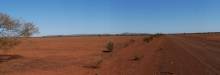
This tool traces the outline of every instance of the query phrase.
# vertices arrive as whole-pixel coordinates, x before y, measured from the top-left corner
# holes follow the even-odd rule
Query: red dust
[[[147,43],[142,40],[147,36],[92,36],[70,37],[57,37],[35,38],[23,38],[20,44],[9,52],[8,55],[19,55],[19,58],[9,60],[0,62],[0,75],[220,75],[220,37],[216,35],[211,36],[179,35],[170,35],[165,35],[158,38],[153,39],[151,42]],[[114,44],[114,50],[111,52],[103,52],[106,45],[111,40]],[[130,42],[131,39],[134,42]]]

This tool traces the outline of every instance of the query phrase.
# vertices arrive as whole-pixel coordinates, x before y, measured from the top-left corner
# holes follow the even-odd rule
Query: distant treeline
[[[153,35],[155,34],[143,33],[122,33],[120,34],[81,34],[67,35],[53,35],[43,36],[39,36],[39,38],[55,37],[75,37],[90,36],[101,36],[99,37],[104,36],[148,36]],[[172,35],[220,35],[220,32],[200,32],[196,33],[154,33],[157,34]],[[38,38],[37,36],[36,38]]]
[[[81,34],[67,35],[56,35],[42,36],[43,37],[75,37],[88,36],[148,36],[153,34],[143,33],[123,33],[121,34]]]
[[[213,35],[219,34],[220,36],[220,32],[199,32],[195,33],[177,33],[167,34],[170,35],[210,35],[215,34]]]

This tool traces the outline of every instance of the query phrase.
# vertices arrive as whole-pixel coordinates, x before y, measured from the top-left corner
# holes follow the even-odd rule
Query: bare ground
[[[6,56],[1,53],[0,60],[0,75],[220,75],[220,37],[216,35],[208,36],[192,36],[163,36],[155,39],[149,43],[143,41],[144,36],[122,36],[100,37],[61,37],[39,38],[26,38],[21,40],[23,40],[20,45],[12,49]],[[105,46],[108,41],[113,41],[115,46],[113,52],[107,53],[102,52]]]

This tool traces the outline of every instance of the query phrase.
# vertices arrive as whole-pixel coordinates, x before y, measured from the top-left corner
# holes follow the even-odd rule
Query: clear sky
[[[16,18],[21,19],[32,22],[38,26],[40,30],[40,35],[51,35],[74,34],[79,34],[102,33],[119,33],[128,32],[139,33],[137,32],[153,33],[162,32],[166,33],[187,32],[210,32],[214,31],[215,32],[220,31],[220,0],[0,0],[0,12],[6,13]]]

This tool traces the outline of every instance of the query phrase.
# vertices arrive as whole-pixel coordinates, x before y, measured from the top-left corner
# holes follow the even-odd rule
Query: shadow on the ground
[[[18,55],[0,55],[0,63],[5,62],[16,59],[22,58],[22,56]]]

